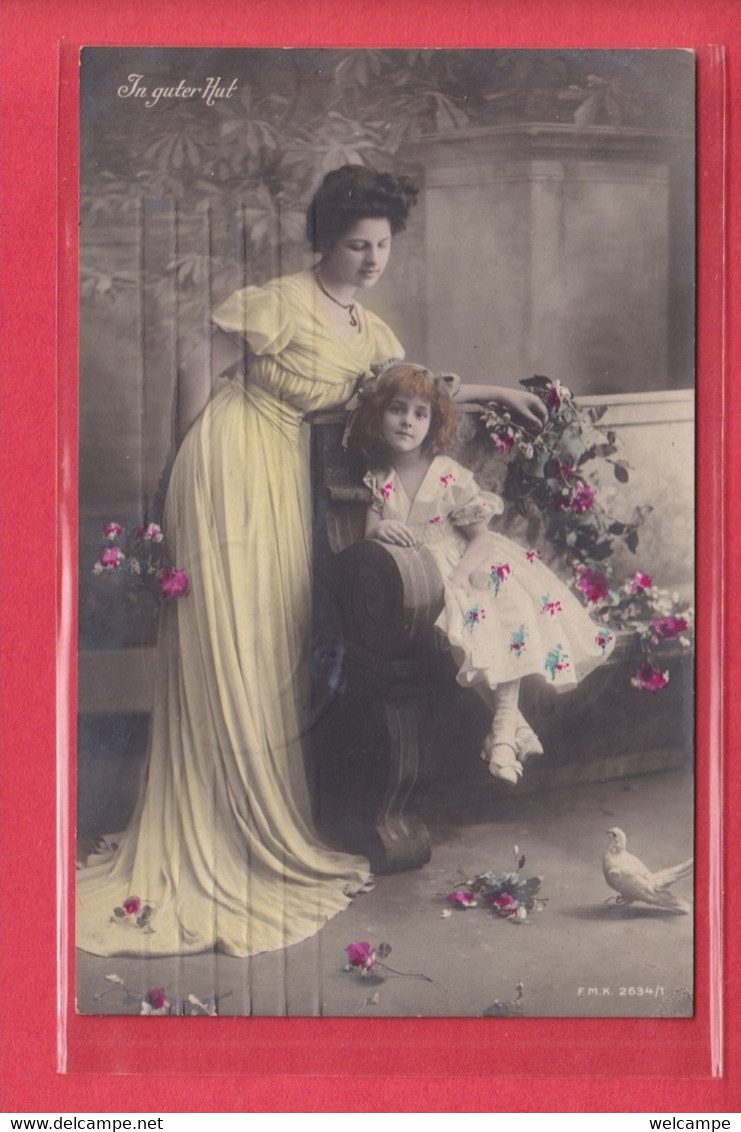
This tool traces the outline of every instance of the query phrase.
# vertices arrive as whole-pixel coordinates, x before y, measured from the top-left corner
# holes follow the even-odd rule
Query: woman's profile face
[[[366,218],[358,221],[334,243],[321,260],[321,276],[328,288],[365,289],[372,287],[384,272],[390,255],[392,236],[388,218]]]

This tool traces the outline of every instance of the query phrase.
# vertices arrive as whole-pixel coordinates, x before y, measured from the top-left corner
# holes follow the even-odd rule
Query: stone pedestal
[[[692,169],[685,138],[648,131],[533,124],[452,132],[413,146],[405,156],[417,166],[423,186],[422,203],[400,250],[404,271],[390,275],[394,294],[386,296],[385,309],[393,310],[409,356],[440,370],[453,369],[469,380],[507,384],[536,372],[559,378],[579,394],[610,394],[684,387],[692,384],[694,296]]]

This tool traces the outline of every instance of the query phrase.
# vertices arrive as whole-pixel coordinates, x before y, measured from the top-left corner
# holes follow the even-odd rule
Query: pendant
[[[356,316],[356,313],[354,305],[351,305],[348,309],[350,324],[351,327],[356,327],[360,324]]]

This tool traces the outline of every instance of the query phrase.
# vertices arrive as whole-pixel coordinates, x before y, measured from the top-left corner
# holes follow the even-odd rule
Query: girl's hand
[[[379,522],[373,533],[373,537],[380,541],[394,545],[410,547],[415,546],[415,538],[410,528],[400,520],[386,519]]]

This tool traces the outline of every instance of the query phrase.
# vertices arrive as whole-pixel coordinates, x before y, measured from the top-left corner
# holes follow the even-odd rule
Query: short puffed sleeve
[[[385,502],[388,495],[389,485],[384,482],[385,477],[372,470],[365,473],[362,483],[371,490],[371,499],[370,506],[373,511],[380,515],[383,515]]]
[[[213,313],[212,320],[219,328],[230,334],[237,334],[246,340],[250,352],[256,354],[279,354],[294,337],[294,322],[289,301],[278,280],[261,287],[251,286],[233,292]]]
[[[448,514],[449,520],[455,525],[461,527],[483,522],[488,523],[491,518],[503,512],[503,500],[497,495],[480,489],[472,473],[458,464],[454,464],[449,484],[451,495],[451,504]]]
[[[371,362],[373,366],[390,362],[403,360],[405,353],[403,346],[389,326],[373,312],[367,311],[365,313],[369,329],[373,342],[373,356]]]

